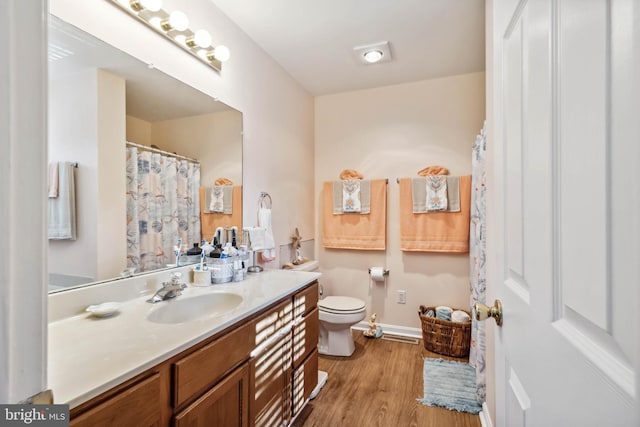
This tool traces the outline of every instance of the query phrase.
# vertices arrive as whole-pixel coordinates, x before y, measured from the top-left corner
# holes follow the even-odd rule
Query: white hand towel
[[[258,226],[265,229],[264,247],[266,250],[261,253],[263,261],[271,261],[275,260],[276,256],[275,251],[275,242],[271,222],[271,209],[261,207],[258,211]]]
[[[354,212],[357,213],[361,212],[362,206],[361,207],[360,186],[360,180],[342,180],[343,204],[343,211],[346,213]]]
[[[248,232],[249,236],[250,244],[250,250],[261,250],[265,248],[265,229],[258,227],[244,227],[243,230]]]
[[[429,175],[425,177],[427,182],[426,189],[426,199],[427,211],[439,211],[446,210],[448,206],[447,193],[447,183],[446,176],[442,175]]]

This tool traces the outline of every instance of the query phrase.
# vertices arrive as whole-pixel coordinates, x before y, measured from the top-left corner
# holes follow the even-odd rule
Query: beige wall
[[[149,122],[127,114],[126,119],[126,135],[127,141],[137,143],[143,145],[149,146],[152,144],[151,137],[151,123]]]
[[[201,165],[201,182],[203,186],[212,185],[217,178],[224,177],[229,179],[239,186],[242,182],[242,115],[234,110],[170,120],[155,122],[151,124],[151,142],[164,150],[176,153],[199,160]]]
[[[455,175],[470,174],[472,144],[485,119],[485,99],[484,72],[318,97],[315,103],[315,142],[316,248],[323,276],[321,280],[327,295],[345,295],[366,300],[368,315],[376,311],[380,323],[419,328],[418,305],[448,305],[458,307],[469,307],[469,262],[467,254],[402,253],[399,243],[398,190],[397,178],[417,176],[417,171],[428,165],[444,165]],[[342,169],[357,169],[367,179],[388,178],[387,211],[387,251],[365,251],[322,249],[321,241],[320,189],[324,181],[337,180]],[[371,282],[367,269],[372,266],[382,266],[391,270],[385,284]],[[396,290],[406,290],[407,303],[403,305],[396,303]]]

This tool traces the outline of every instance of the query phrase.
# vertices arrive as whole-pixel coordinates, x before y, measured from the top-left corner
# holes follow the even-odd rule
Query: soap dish
[[[87,312],[96,317],[109,317],[117,313],[122,303],[116,302],[106,302],[104,303],[95,305],[91,305],[86,308]]]

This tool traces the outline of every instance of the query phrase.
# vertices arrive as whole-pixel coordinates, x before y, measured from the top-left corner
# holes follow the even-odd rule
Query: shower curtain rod
[[[184,156],[169,152],[155,148],[135,143],[126,141],[126,145],[132,146],[156,153],[163,154],[168,156],[177,158],[182,159],[196,163],[200,163],[199,160]]]

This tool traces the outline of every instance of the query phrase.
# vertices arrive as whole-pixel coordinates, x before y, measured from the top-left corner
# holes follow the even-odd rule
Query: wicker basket
[[[435,307],[430,307],[420,306],[419,315],[422,325],[422,330],[423,342],[425,349],[436,353],[454,357],[467,357],[469,353],[471,333],[471,321],[465,322],[454,322],[424,315],[429,309],[435,311]],[[468,310],[462,310],[469,314]]]

